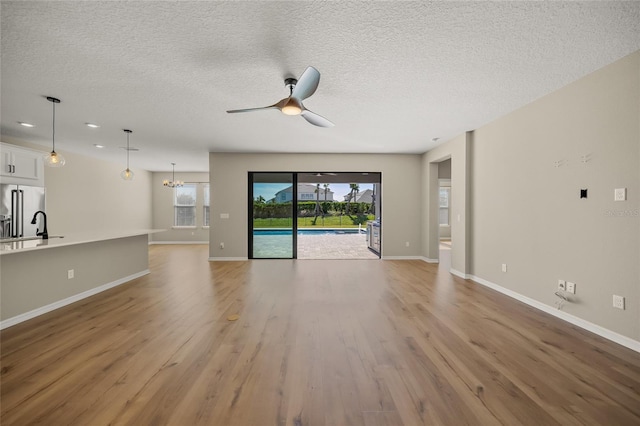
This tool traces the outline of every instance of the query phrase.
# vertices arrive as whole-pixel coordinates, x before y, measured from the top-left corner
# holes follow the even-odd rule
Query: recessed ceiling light
[[[94,128],[99,128],[100,126],[96,124],[92,123],[85,123],[87,127]]]
[[[434,138],[432,138],[432,142],[436,142],[441,138],[436,137]]]
[[[96,144],[94,144],[94,148],[95,147],[100,149],[105,147],[104,145]]]
[[[23,126],[26,127],[32,128],[36,126],[30,123],[25,122],[21,122],[19,121],[18,123]]]

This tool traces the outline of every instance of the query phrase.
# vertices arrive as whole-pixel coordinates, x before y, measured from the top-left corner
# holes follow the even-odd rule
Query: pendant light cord
[[[127,133],[127,170],[129,170],[129,137],[130,133],[128,131]]]
[[[52,102],[53,106],[53,119],[52,130],[53,128],[52,135],[52,152],[55,152],[55,102]]]

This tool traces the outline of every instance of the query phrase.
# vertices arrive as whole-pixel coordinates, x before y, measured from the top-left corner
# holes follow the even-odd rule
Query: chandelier
[[[175,180],[175,163],[171,163],[173,171],[172,172],[172,179],[171,181],[167,180],[168,179],[163,180],[163,186],[171,188],[178,187],[182,187],[184,184],[184,182]]]

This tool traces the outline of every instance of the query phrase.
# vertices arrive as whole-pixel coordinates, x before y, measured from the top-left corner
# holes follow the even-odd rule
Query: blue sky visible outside
[[[281,184],[277,183],[254,183],[254,199],[261,195],[266,200],[272,199],[278,191],[282,190],[291,186],[290,183]],[[349,184],[341,184],[331,183],[328,189],[334,192],[334,196],[333,197],[334,201],[344,201],[344,195],[347,195],[350,191]],[[373,189],[373,184],[359,184],[359,191],[361,192],[367,189]],[[323,187],[321,183],[321,191]]]

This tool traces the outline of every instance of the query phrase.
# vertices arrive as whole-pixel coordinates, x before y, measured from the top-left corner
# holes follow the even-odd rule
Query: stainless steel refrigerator
[[[36,236],[36,231],[44,228],[40,221],[44,220],[42,215],[38,215],[38,220],[36,224],[31,224],[32,219],[36,211],[45,211],[45,188],[10,184],[0,184],[0,238],[4,239],[6,238],[27,237]]]

